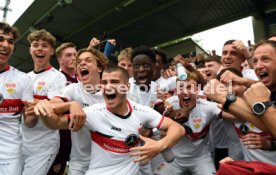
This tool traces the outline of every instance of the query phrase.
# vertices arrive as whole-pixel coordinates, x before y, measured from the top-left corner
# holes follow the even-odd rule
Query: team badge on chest
[[[16,88],[16,83],[10,82],[9,82],[5,84],[5,86],[7,93],[12,94],[15,92]]]
[[[43,90],[46,83],[47,82],[41,81],[40,80],[37,84],[37,90],[39,91]]]
[[[200,118],[195,118],[194,120],[193,118],[193,123],[195,128],[198,129],[201,127],[202,123],[202,119]]]

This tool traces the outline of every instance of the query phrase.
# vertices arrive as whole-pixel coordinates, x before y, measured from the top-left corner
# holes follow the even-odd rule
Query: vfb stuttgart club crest
[[[6,91],[10,94],[13,94],[15,92],[16,88],[16,83],[9,82],[5,84]]]
[[[39,91],[43,90],[44,86],[45,86],[46,82],[42,81],[39,81],[37,84],[37,90]]]

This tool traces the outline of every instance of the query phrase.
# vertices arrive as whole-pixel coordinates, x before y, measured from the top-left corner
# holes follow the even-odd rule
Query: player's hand
[[[68,128],[73,131],[77,131],[83,127],[85,123],[86,119],[86,115],[82,108],[80,104],[74,101],[70,102],[70,121],[69,126]]]
[[[224,104],[226,100],[226,97],[228,93],[228,90],[226,86],[217,80],[215,79],[211,80],[210,80],[208,84],[204,87],[204,93],[209,99],[221,104]]]
[[[24,107],[25,111],[23,117],[24,115],[24,121],[25,125],[29,127],[30,128],[32,128],[36,126],[38,121],[38,116],[36,116],[34,111],[35,103],[36,102],[22,102],[24,103]]]
[[[259,82],[254,84],[244,92],[244,99],[250,107],[252,107],[254,103],[259,102],[265,102],[270,100],[271,91],[270,93],[270,91],[263,83]]]
[[[237,40],[233,42],[234,47],[243,55],[245,59],[248,58],[252,57],[251,56],[251,53],[250,52],[241,40]]]
[[[141,162],[141,164],[145,164],[147,163],[158,154],[164,150],[163,147],[162,143],[161,141],[157,141],[150,138],[145,137],[140,135],[139,138],[146,143],[142,146],[136,147],[131,148],[130,151],[132,151],[128,154],[131,156],[139,156],[139,158],[135,159],[134,162]]]
[[[220,160],[220,162],[218,163],[222,164],[226,164],[232,161],[235,161],[233,159],[229,157],[225,157],[224,159]]]
[[[267,140],[266,140],[262,137],[259,135],[255,134],[251,133],[253,134],[248,134],[243,137],[242,140],[243,143],[247,148],[252,149],[257,149],[268,150],[270,149],[270,145]]]
[[[107,41],[114,46],[116,46],[116,40],[114,39],[111,39],[107,40]]]
[[[230,84],[230,82],[231,81],[232,81],[231,83],[241,85],[245,84],[244,83],[244,78],[238,76],[231,72],[231,71],[228,70],[226,71],[221,75],[220,82],[222,82],[224,84]]]
[[[100,45],[100,42],[97,38],[93,37],[90,42],[89,45],[90,48],[92,48],[98,45],[99,43]]]
[[[24,111],[25,115],[30,116],[35,116],[34,108],[36,104],[35,102],[23,102],[24,106]]]
[[[36,116],[51,117],[54,115],[54,107],[49,101],[45,99],[46,100],[39,100],[36,105],[35,104],[34,111]]]

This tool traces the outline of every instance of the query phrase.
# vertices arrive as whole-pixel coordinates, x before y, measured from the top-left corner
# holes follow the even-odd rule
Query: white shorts
[[[23,160],[22,164],[23,168],[23,172],[22,175],[47,175],[48,172],[50,168],[54,161],[57,154],[57,152],[52,154],[46,155],[33,155],[29,156],[23,155]]]
[[[69,161],[69,166],[68,175],[85,175],[85,174],[89,167],[90,162],[82,162],[84,163],[73,161]]]
[[[139,171],[141,172],[138,172],[142,175],[153,175],[153,171],[151,167],[151,163],[150,162],[144,165],[140,165],[139,167]]]
[[[1,163],[0,166],[0,174],[3,175],[21,175],[21,165],[20,161],[16,163]]]
[[[177,165],[175,161],[171,163],[165,163],[167,162],[162,163],[157,169],[156,168],[155,175],[181,175],[185,174],[202,175],[203,173],[207,175],[215,175],[216,173],[216,172],[213,161],[211,157],[209,157],[201,160],[195,163],[188,165],[183,165],[181,166]]]

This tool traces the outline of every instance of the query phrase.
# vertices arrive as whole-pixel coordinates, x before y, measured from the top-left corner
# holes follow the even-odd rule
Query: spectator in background
[[[202,67],[203,66],[204,67],[205,62],[204,58],[202,54],[198,54],[195,60],[195,65],[197,66],[201,66]]]

